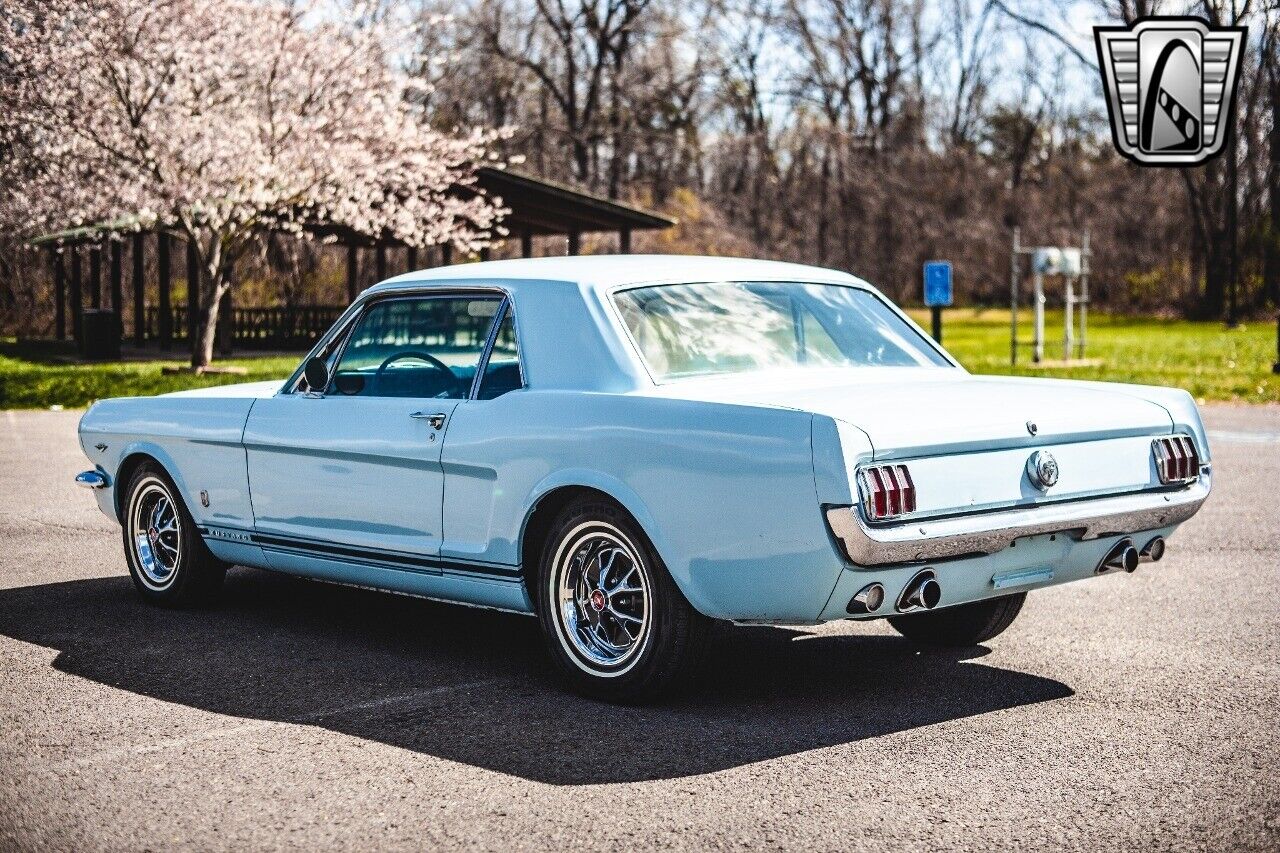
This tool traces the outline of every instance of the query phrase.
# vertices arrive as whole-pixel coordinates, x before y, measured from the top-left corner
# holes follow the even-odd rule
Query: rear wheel
[[[958,647],[977,645],[993,638],[1007,629],[1018,615],[1027,595],[1023,592],[983,601],[949,607],[940,610],[889,617],[888,622],[903,636],[915,642],[927,645]]]
[[[139,593],[148,602],[164,606],[180,607],[204,604],[215,597],[225,576],[226,564],[216,559],[208,549],[170,477],[158,464],[145,463],[135,471],[127,487],[122,529],[126,556],[131,576]]]
[[[709,632],[710,622],[687,602],[638,525],[618,505],[598,500],[581,500],[570,504],[558,515],[543,550],[537,591],[539,616],[551,656],[572,686],[585,694],[617,702],[642,702],[657,698],[694,673]]]

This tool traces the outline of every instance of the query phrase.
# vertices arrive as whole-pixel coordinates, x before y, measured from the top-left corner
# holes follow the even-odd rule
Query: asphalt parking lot
[[[628,710],[568,696],[554,684],[533,620],[330,586],[238,568],[229,575],[223,605],[210,611],[170,612],[143,607],[126,577],[117,529],[70,480],[85,465],[73,438],[78,412],[0,412],[0,849],[486,848],[491,849],[747,848],[981,850],[1007,848],[1280,849],[1280,408],[1208,407],[1216,486],[1208,505],[1177,534],[1164,561],[1137,571],[1033,594],[1015,626],[988,646],[957,653],[917,652],[883,625],[834,624],[815,629],[729,629],[720,637],[701,689],[667,706]]]

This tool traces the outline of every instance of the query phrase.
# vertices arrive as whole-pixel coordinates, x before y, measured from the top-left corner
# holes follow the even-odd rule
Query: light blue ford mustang
[[[771,624],[885,617],[914,642],[967,645],[987,641],[1010,625],[1029,590],[1160,560],[1167,535],[1198,510],[1210,490],[1209,447],[1190,395],[1166,388],[970,375],[870,285],[840,272],[789,264],[717,258],[620,256],[499,261],[408,273],[364,291],[288,380],[98,402],[81,419],[80,443],[95,467],[76,478],[122,526],[128,568],[142,597],[159,605],[191,605],[213,598],[230,563],[538,616],[552,656],[577,689],[626,702],[652,698],[693,672],[713,620]]]

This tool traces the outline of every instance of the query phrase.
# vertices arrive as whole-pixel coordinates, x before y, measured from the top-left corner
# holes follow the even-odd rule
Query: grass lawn
[[[184,389],[231,383],[288,378],[303,354],[226,360],[216,363],[246,367],[247,375],[216,374],[200,376],[189,374],[163,375],[162,367],[189,364],[176,350],[172,361],[123,361],[100,363],[76,363],[73,349],[67,346],[42,342],[18,342],[0,339],[0,408],[42,408],[50,406],[83,407],[98,399],[120,396],[151,395]]]
[[[1094,366],[1033,368],[1030,364],[1031,311],[1020,311],[1019,338],[1021,344],[1017,368],[1009,365],[1010,334],[1008,310],[959,308],[944,311],[943,344],[972,373],[1031,375],[1174,386],[1187,390],[1199,401],[1280,402],[1280,377],[1270,370],[1276,359],[1276,321],[1246,323],[1230,331],[1221,323],[1101,315],[1095,312],[1089,315],[1087,359],[1102,361]],[[1062,359],[1063,312],[1046,312],[1046,359]],[[924,328],[929,329],[928,311],[913,310],[908,313]]]
[[[1191,392],[1199,401],[1226,400],[1280,403],[1280,377],[1270,371],[1275,358],[1275,323],[1249,323],[1229,332],[1219,323],[1090,315],[1088,358],[1101,360],[1100,364],[1078,367],[1032,368],[1029,345],[1023,345],[1017,368],[1009,368],[1009,312],[1002,310],[950,309],[944,316],[944,344],[971,372],[979,373],[1034,375],[1179,386]],[[185,364],[179,352],[172,361],[128,361],[93,364],[75,363],[72,350],[64,345],[8,341],[0,339],[0,408],[80,407],[103,397],[153,394],[225,383],[286,378],[296,366],[302,354],[233,359],[219,363],[240,365],[248,369],[248,375],[163,375],[161,366]],[[1046,358],[1061,358],[1062,312],[1048,312]],[[1030,341],[1030,312],[1021,313],[1020,340]],[[913,317],[928,329],[928,312],[912,311]]]

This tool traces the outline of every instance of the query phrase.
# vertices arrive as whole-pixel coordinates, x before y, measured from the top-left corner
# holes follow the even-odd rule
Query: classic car
[[[121,525],[128,569],[142,598],[162,606],[196,605],[214,598],[228,566],[237,565],[537,616],[550,654],[574,688],[621,702],[652,698],[693,674],[715,619],[747,624],[806,624],[884,618],[911,642],[950,645],[983,644],[1010,626],[1031,589],[1135,569],[1163,557],[1166,538],[1198,509],[1210,491],[1210,448],[1194,401],[1180,389],[970,374],[870,284],[842,272],[784,263],[706,257],[598,256],[484,262],[408,273],[365,290],[286,380],[97,402],[83,415],[78,434],[93,467],[76,478]]]

